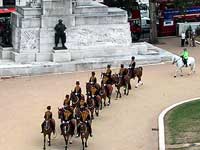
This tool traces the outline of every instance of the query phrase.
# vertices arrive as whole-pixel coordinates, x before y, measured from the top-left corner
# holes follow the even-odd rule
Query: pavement
[[[93,127],[93,137],[88,140],[89,147],[86,150],[158,150],[158,134],[157,130],[158,126],[157,120],[160,112],[167,107],[173,104],[190,98],[199,97],[200,82],[200,64],[198,61],[200,58],[200,46],[188,48],[190,56],[194,56],[197,61],[196,74],[189,76],[187,68],[183,70],[184,76],[175,78],[173,77],[175,68],[171,63],[167,63],[163,64],[146,66],[143,67],[144,71],[142,79],[144,85],[136,89],[134,87],[128,96],[123,95],[121,99],[115,100],[115,89],[111,100],[111,106],[105,108],[100,112],[100,116],[95,118],[92,125]],[[52,146],[47,148],[49,150],[64,150],[64,140],[60,133],[60,129],[59,128],[60,122],[57,115],[57,108],[62,105],[65,95],[70,93],[70,91],[74,88],[77,78],[80,82],[84,92],[85,83],[89,80],[91,71],[85,71],[83,72],[77,72],[62,74],[53,74],[38,76],[19,77],[8,79],[0,79],[0,94],[1,98],[0,103],[0,116],[1,120],[0,127],[0,143],[1,149],[8,150],[41,150],[43,147],[43,137],[40,133],[40,127],[47,105],[51,105],[52,107],[53,116],[56,121],[57,138],[52,139]],[[180,44],[180,39],[171,37],[169,38],[160,39],[160,44],[156,45],[157,46],[179,55],[182,51]],[[73,144],[69,146],[69,150],[74,150],[81,149],[81,141],[79,138],[73,140]],[[103,70],[95,70],[97,77],[99,83],[100,81],[100,75]],[[113,73],[118,72],[119,68],[113,69]],[[132,85],[136,84],[136,80],[131,80]]]

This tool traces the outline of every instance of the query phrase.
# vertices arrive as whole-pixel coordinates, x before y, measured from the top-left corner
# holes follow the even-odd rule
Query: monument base
[[[61,49],[63,50],[54,50],[52,54],[52,61],[55,62],[67,62],[71,61],[71,54],[69,50],[65,50]]]

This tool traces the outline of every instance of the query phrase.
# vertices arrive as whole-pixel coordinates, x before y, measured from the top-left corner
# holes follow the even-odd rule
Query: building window
[[[15,0],[3,0],[3,7],[15,7]]]

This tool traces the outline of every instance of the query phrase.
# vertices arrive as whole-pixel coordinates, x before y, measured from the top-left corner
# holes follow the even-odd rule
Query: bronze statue
[[[4,26],[4,28],[2,32],[2,41],[1,45],[4,47],[11,47],[12,45],[12,37],[11,39],[12,35],[10,34],[12,34],[11,30],[11,26],[9,20],[7,19],[5,19]]]
[[[65,46],[66,39],[66,35],[64,31],[66,30],[66,26],[61,22],[64,22],[60,19],[59,18],[58,23],[55,27],[56,28],[54,28],[56,32],[55,35],[55,45],[54,49],[67,49]],[[59,40],[61,37],[62,47],[58,47]]]

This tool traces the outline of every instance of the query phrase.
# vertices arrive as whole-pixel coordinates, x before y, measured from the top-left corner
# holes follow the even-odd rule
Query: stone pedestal
[[[53,50],[52,57],[52,61],[55,62],[67,62],[71,61],[71,54],[69,50]]]
[[[0,58],[3,59],[11,59],[11,52],[13,51],[13,47],[1,47],[0,45]]]

